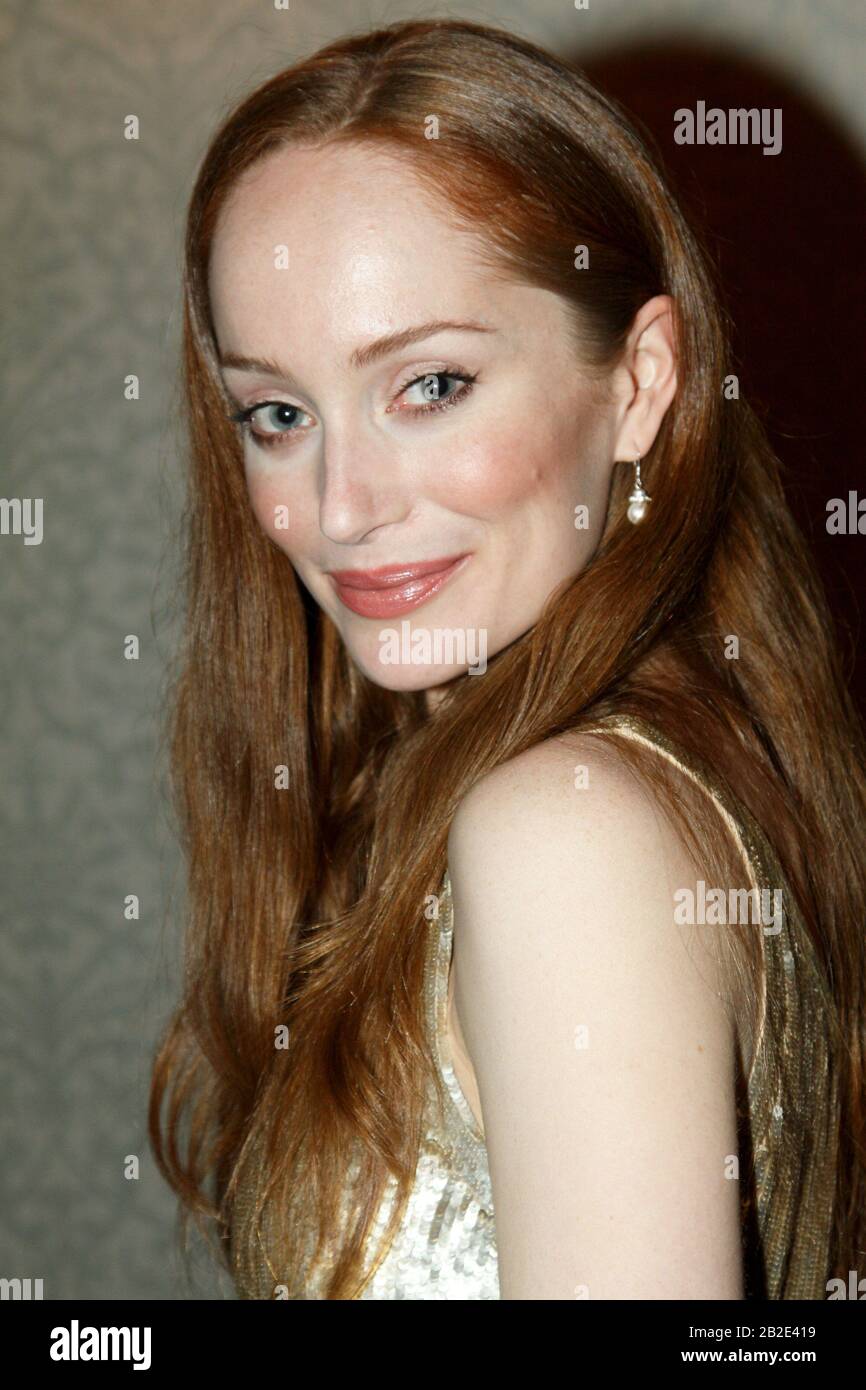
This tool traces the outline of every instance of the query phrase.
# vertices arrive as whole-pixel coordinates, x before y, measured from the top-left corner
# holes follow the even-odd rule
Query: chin
[[[465,667],[441,667],[418,665],[390,665],[382,664],[374,657],[372,661],[362,660],[353,654],[354,662],[370,681],[381,688],[397,692],[413,692],[430,690],[441,686],[467,673]]]
[[[364,642],[362,651],[349,649],[355,661],[373,682],[387,689],[411,691],[428,690],[443,685],[464,674],[482,675],[487,669],[488,645],[487,630],[461,627],[439,628],[416,627],[404,619],[380,628],[374,643]]]

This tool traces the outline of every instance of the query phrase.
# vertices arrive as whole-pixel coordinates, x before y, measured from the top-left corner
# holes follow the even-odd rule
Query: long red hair
[[[618,710],[643,717],[722,778],[764,829],[786,874],[832,990],[831,1060],[839,1082],[839,1160],[830,1274],[845,1276],[866,1244],[866,914],[864,733],[845,686],[825,597],[783,494],[779,465],[748,402],[723,399],[722,383],[731,366],[727,326],[711,265],[666,185],[655,158],[622,110],[566,65],[513,34],[464,22],[408,22],[336,43],[265,82],[223,122],[204,157],[190,201],[186,239],[183,371],[189,431],[185,640],[171,694],[170,743],[174,795],[188,867],[189,907],[185,993],[155,1058],[150,1113],[151,1140],[163,1173],[207,1231],[215,1220],[236,1271],[255,1264],[262,1240],[274,1272],[292,1282],[308,1257],[333,1256],[326,1297],[350,1298],[359,1285],[364,1244],[390,1174],[399,1183],[392,1232],[415,1174],[426,1080],[434,1071],[421,1006],[426,899],[441,885],[449,825],[461,796],[484,773],[536,743]],[[641,471],[654,504],[641,527],[624,520],[630,471],[615,471],[605,532],[590,565],[551,596],[533,629],[491,660],[483,679],[456,679],[432,716],[421,695],[378,688],[354,667],[330,619],[310,600],[287,558],[257,525],[247,498],[241,445],[218,373],[206,279],[218,211],[241,174],[277,146],[331,141],[376,142],[401,155],[457,225],[473,231],[495,271],[555,292],[573,309],[575,341],[585,371],[602,374],[616,359],[639,307],[660,292],[674,299],[679,389]],[[712,883],[738,882],[743,866],[708,804],[692,804],[652,753],[622,749],[679,826]],[[234,1197],[250,1164],[267,1175],[253,1219],[239,1222]],[[758,958],[746,934],[741,963],[756,1008],[762,986]],[[349,1155],[357,1161],[349,1222],[339,1226]],[[574,273],[574,246],[589,247],[589,269]],[[727,635],[739,636],[739,660],[725,659]],[[439,115],[439,139],[424,138],[429,115]],[[278,765],[289,767],[288,788],[274,786]],[[274,1047],[278,1026],[287,1025],[288,1048]],[[317,1246],[304,1244],[313,1217]]]

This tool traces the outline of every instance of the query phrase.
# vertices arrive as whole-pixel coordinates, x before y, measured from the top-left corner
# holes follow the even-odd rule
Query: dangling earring
[[[634,487],[629,496],[629,504],[626,515],[631,523],[636,524],[643,520],[646,514],[647,508],[652,499],[642,486],[640,471],[640,459],[635,459],[634,463],[635,471],[635,480]]]

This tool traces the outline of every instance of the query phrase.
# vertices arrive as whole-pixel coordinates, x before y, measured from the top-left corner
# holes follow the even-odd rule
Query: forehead
[[[393,152],[359,145],[284,148],[269,154],[240,179],[220,212],[211,249],[208,284],[218,333],[243,333],[265,316],[346,323],[351,336],[352,315],[359,310],[364,320],[354,326],[361,334],[403,322],[410,310],[413,320],[449,308],[481,311],[496,287],[478,256],[476,239],[451,224],[445,207],[434,200],[414,175],[408,161]],[[285,246],[282,267],[277,257]]]

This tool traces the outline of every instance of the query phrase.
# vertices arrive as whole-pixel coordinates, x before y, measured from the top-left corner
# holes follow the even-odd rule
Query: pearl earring
[[[634,487],[629,496],[629,505],[627,511],[628,520],[635,525],[644,519],[648,506],[652,499],[642,486],[640,471],[640,459],[635,459],[634,463],[635,471],[635,480]]]

